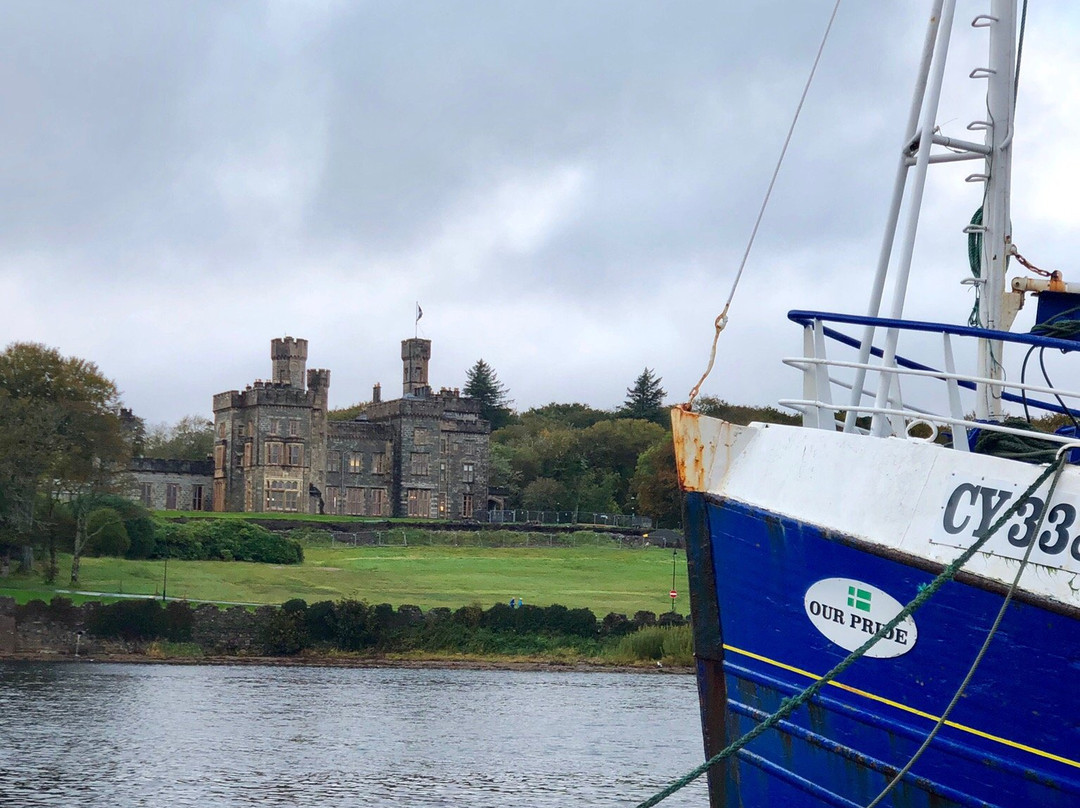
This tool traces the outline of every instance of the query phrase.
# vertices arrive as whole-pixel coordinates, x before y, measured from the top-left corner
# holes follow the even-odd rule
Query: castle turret
[[[312,395],[312,400],[315,407],[326,410],[328,405],[328,393],[330,381],[330,371],[325,369],[312,369],[307,371],[307,376],[308,388]]]
[[[428,365],[431,353],[431,341],[426,339],[414,338],[403,340],[401,354],[403,362],[403,395],[423,397],[427,395],[429,389],[428,380]]]
[[[307,339],[297,339],[288,336],[272,340],[271,352],[273,371],[272,382],[282,384],[286,384],[301,390],[305,390],[305,377],[308,343]]]

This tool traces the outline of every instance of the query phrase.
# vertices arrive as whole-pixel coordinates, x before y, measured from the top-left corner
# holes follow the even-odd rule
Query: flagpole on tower
[[[416,303],[416,314],[414,326],[414,338],[418,338],[418,324],[419,320],[423,315],[422,309],[417,301]]]

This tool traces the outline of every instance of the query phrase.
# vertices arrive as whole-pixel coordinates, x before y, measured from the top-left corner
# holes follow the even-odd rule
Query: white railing
[[[1026,437],[1034,436],[1056,443],[1075,442],[1077,435],[1046,433],[1019,425],[978,421],[972,416],[975,395],[980,389],[990,388],[993,395],[1033,416],[1065,414],[1075,423],[1080,420],[1080,391],[1063,390],[1050,385],[995,379],[957,371],[953,343],[959,340],[992,340],[1004,345],[1026,347],[1029,352],[1050,348],[1063,352],[1080,351],[1080,342],[1028,334],[1015,334],[972,327],[802,311],[794,311],[788,317],[804,327],[804,356],[784,359],[784,363],[803,371],[803,399],[783,399],[779,404],[802,413],[805,427],[896,436],[923,441],[935,441],[943,430],[951,433],[953,448],[968,452],[970,430],[984,430]],[[871,339],[875,329],[897,332],[919,332],[932,341],[937,334],[940,351],[936,367],[914,362],[898,355],[890,364],[883,364],[884,351],[874,348],[862,350],[862,341],[832,327],[845,324],[865,327]],[[902,381],[917,389],[918,406],[904,397]],[[830,358],[827,348],[837,353],[848,350],[856,359]],[[921,402],[927,392],[934,403],[930,406]],[[889,391],[883,399],[877,395],[880,389]],[[868,361],[857,361],[861,354]]]

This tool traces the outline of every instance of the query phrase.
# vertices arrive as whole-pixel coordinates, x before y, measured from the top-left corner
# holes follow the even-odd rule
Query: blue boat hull
[[[941,570],[931,563],[881,551],[857,540],[707,493],[686,493],[688,555],[705,752],[709,758],[846,657],[849,652],[826,637],[809,618],[805,598],[814,583],[838,577],[863,581],[905,604]],[[709,773],[712,806],[751,808],[770,806],[866,806],[910,758],[945,709],[984,642],[1002,602],[1001,586],[966,578],[948,584],[914,615],[919,634],[909,651],[891,658],[863,658],[785,723],[755,740],[731,762],[717,764]],[[883,804],[897,806],[1080,806],[1080,624],[1074,615],[1046,603],[1019,599],[1013,601],[979,668],[947,724],[908,775]]]

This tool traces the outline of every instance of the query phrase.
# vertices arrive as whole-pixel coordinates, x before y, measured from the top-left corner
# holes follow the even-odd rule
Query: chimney
[[[381,402],[381,383],[375,383],[373,387],[372,394],[372,403],[377,403]]]

